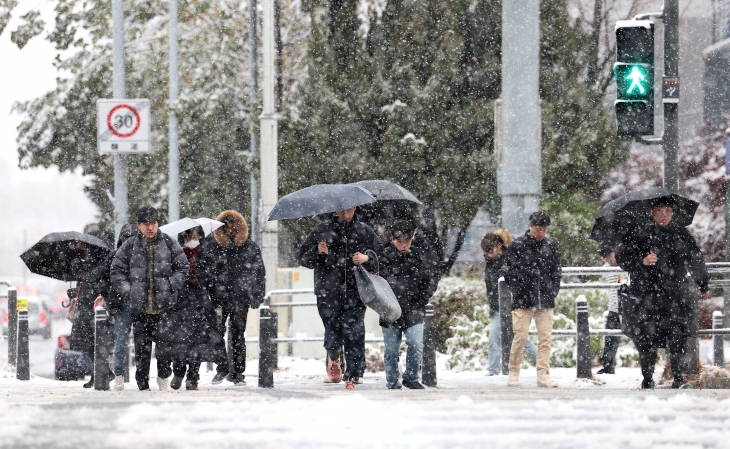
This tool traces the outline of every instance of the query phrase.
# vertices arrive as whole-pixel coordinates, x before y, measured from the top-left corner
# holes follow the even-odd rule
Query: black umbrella
[[[85,243],[92,258],[102,259],[109,251],[108,246],[100,239],[91,235],[77,232],[59,232],[48,234],[26,251],[20,257],[31,272],[63,281],[74,281],[71,263],[77,256],[75,248],[77,242]]]
[[[361,186],[353,184],[318,184],[292,193],[281,198],[270,212],[268,220],[272,221],[286,219],[301,218],[339,211],[377,201],[366,189]]]
[[[405,201],[421,205],[421,203],[411,192],[399,185],[389,181],[383,180],[367,180],[355,183],[362,186],[375,197],[378,202],[385,201]]]
[[[651,188],[643,190],[629,192],[623,196],[608,203],[602,207],[596,218],[589,238],[593,240],[615,244],[630,230],[651,220],[649,207],[653,200],[660,198],[669,198],[672,204],[673,211],[672,222],[680,226],[685,227],[691,224],[699,203],[663,188]]]

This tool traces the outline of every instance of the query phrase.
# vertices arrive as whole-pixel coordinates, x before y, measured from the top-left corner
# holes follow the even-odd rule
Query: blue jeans
[[[128,354],[129,336],[132,325],[132,315],[127,305],[123,304],[121,312],[115,317],[114,326],[114,336],[115,334],[113,361],[114,372],[115,376],[120,376],[124,375],[125,369],[128,363]]]
[[[502,373],[501,364],[501,322],[499,312],[490,312],[490,330],[488,352],[488,362],[489,364],[488,371],[490,375],[496,375]],[[527,340],[524,351],[533,364],[536,364],[537,348],[533,341]]]
[[[403,382],[418,382],[423,352],[423,324],[421,323],[410,327],[404,330],[397,328],[382,328],[384,340],[384,362],[386,378],[386,386],[390,389],[400,389],[402,386],[399,381],[399,371],[398,367],[400,346],[402,339],[402,335],[405,334],[407,347],[406,364],[406,368],[403,374]]]

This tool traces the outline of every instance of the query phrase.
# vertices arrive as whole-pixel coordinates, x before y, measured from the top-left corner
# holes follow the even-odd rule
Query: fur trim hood
[[[233,221],[237,228],[237,233],[233,240],[234,246],[241,246],[248,240],[249,234],[249,228],[245,219],[240,213],[234,210],[225,210],[217,216],[216,220],[223,222]],[[225,248],[229,247],[231,242],[227,235],[224,232],[224,227],[216,229],[212,234],[219,245]]]

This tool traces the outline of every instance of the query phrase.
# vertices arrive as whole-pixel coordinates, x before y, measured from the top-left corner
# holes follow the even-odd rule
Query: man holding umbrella
[[[666,346],[671,354],[671,364],[674,377],[672,388],[679,388],[683,383],[680,358],[690,332],[691,302],[681,291],[688,271],[700,288],[703,300],[709,297],[709,276],[699,247],[687,229],[672,218],[689,214],[686,210],[678,210],[678,201],[689,202],[684,198],[668,192],[666,196],[649,199],[643,202],[643,207],[648,208],[651,218],[643,225],[625,234],[616,252],[616,259],[619,265],[631,275],[631,283],[628,296],[621,302],[624,321],[623,329],[634,342],[639,352],[643,378],[642,389],[654,389],[653,375],[658,347]]]
[[[358,221],[355,216],[356,206],[337,212],[314,229],[304,241],[298,250],[298,260],[301,265],[314,270],[315,288],[319,313],[325,328],[324,346],[327,352],[327,372],[331,381],[336,384],[342,380],[340,353],[344,344],[346,367],[344,375],[347,390],[353,390],[364,373],[365,367],[364,351],[365,347],[364,319],[366,308],[359,296],[353,268],[361,265],[372,272],[376,267],[375,256],[381,257],[383,250],[382,245],[374,230],[369,226]]]

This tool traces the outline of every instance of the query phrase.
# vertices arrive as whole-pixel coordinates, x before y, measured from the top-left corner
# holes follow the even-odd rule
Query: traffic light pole
[[[674,192],[679,192],[678,135],[678,98],[663,98],[664,120],[663,145],[664,149],[664,188]],[[679,47],[678,25],[679,5],[679,0],[665,0],[664,5],[664,77],[678,77]]]

